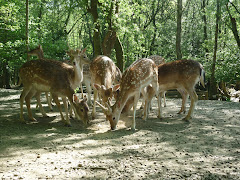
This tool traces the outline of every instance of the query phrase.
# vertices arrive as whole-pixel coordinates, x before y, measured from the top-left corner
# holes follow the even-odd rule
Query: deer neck
[[[113,108],[113,114],[114,114],[117,121],[117,123],[120,118],[121,113],[123,109],[126,104],[128,99],[129,99],[129,97],[124,95],[125,94],[120,94],[120,95],[115,104]]]
[[[44,55],[43,52],[38,52],[37,55],[38,59],[44,59]]]
[[[78,87],[83,80],[83,64],[79,62],[75,61],[72,62],[74,62],[73,69],[74,67],[74,72],[73,87],[74,89]]]

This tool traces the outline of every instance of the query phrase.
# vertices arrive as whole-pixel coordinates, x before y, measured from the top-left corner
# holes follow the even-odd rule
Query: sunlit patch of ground
[[[210,101],[198,101],[194,114],[194,118],[188,123],[181,120],[185,115],[178,115],[177,113],[181,106],[181,99],[167,99],[167,107],[163,109],[164,118],[161,120],[157,118],[157,111],[156,100],[154,100],[153,107],[148,120],[144,121],[141,118],[141,110],[137,110],[136,131],[128,130],[132,122],[132,111],[126,116],[122,116],[118,124],[117,130],[111,131],[110,126],[100,108],[97,106],[97,115],[96,119],[91,121],[89,126],[85,127],[81,121],[71,119],[72,127],[65,127],[55,106],[53,112],[49,112],[44,96],[42,96],[42,101],[45,109],[49,116],[48,118],[41,117],[41,113],[35,109],[35,99],[33,99],[32,108],[34,116],[38,121],[33,123],[28,120],[25,105],[24,108],[24,116],[26,120],[25,124],[19,122],[19,101],[20,91],[16,90],[1,90],[0,119],[0,179],[118,179],[222,179],[240,179],[240,120],[240,103],[232,102]],[[139,101],[139,108],[141,104]]]

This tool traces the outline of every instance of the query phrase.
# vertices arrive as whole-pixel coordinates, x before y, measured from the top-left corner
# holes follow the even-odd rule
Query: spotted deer
[[[148,58],[153,60],[157,66],[158,66],[165,63],[165,59],[162,57],[158,55],[152,55],[148,57]],[[164,107],[166,107],[166,97],[165,96],[166,92],[164,92],[163,95],[164,103]],[[153,90],[149,87],[148,90],[151,91]],[[151,106],[151,101],[149,105]]]
[[[111,127],[112,130],[116,129],[117,124],[119,120],[120,116],[121,113],[128,100],[133,97],[134,98],[133,109],[133,119],[131,129],[135,130],[136,125],[135,120],[137,103],[140,97],[141,92],[145,95],[143,91],[144,88],[151,84],[155,91],[156,93],[158,90],[158,69],[156,65],[151,59],[144,58],[139,60],[138,60],[131,64],[123,73],[120,85],[120,91],[117,99],[114,105],[110,107],[110,104],[107,104],[107,106],[101,105],[103,104],[98,103],[103,110],[106,116],[106,119],[109,120]]]
[[[83,67],[83,80],[81,84],[80,83],[80,87],[82,94],[82,98],[83,96],[83,89],[82,84],[85,84],[87,92],[88,98],[88,105],[92,105],[91,98],[92,89],[91,84],[91,80],[90,67],[90,63],[88,64],[84,64]],[[73,55],[75,51],[71,49],[68,52],[67,50],[67,54],[71,57],[70,58],[71,63],[74,57]]]
[[[198,97],[195,91],[195,85],[200,81],[203,86],[204,86],[204,70],[202,65],[196,61],[192,60],[179,60],[175,61],[159,65],[158,68],[158,81],[159,85],[158,98],[158,117],[162,119],[162,114],[161,99],[163,95],[164,92],[171,89],[177,89],[180,93],[182,96],[182,106],[179,112],[178,111],[179,114],[186,111],[186,104],[188,96],[190,95],[191,103],[190,108],[187,115],[183,120],[187,121],[191,119],[194,111],[195,105],[198,99]]]
[[[68,115],[68,110],[66,100],[66,96],[73,108],[78,119],[82,119],[85,124],[89,123],[88,122],[88,114],[89,109],[85,99],[79,100],[75,94],[74,90],[82,81],[82,67],[84,63],[89,63],[89,59],[87,57],[85,53],[86,49],[74,53],[73,66],[67,64],[59,61],[42,59],[40,60],[29,61],[23,64],[19,72],[19,76],[23,84],[23,90],[20,97],[20,120],[24,122],[23,113],[23,103],[25,98],[28,111],[28,115],[31,120],[36,120],[32,115],[30,107],[30,101],[33,95],[38,94],[42,92],[51,92],[54,100],[55,101],[60,112],[61,118],[65,123],[65,125],[70,126],[71,124]],[[64,107],[66,112],[66,122],[64,119],[61,108],[60,103],[58,99],[59,96],[63,98]],[[40,97],[36,99],[40,104]],[[42,108],[40,106],[40,111]]]
[[[30,56],[35,56],[39,59],[38,60],[44,59],[44,54],[43,49],[41,45],[38,45],[38,47],[34,49],[33,49],[27,53],[29,57]],[[51,95],[51,93],[49,97],[48,92],[45,92],[45,96],[49,107],[51,111],[53,110],[51,100],[52,99]],[[37,107],[41,106],[41,102],[40,100],[39,104],[37,100],[37,104],[36,108],[39,108]],[[38,92],[35,96],[37,95],[40,96],[41,92],[39,95]],[[41,97],[36,97],[37,99]],[[45,112],[44,114],[46,114]],[[40,109],[41,111],[41,108]]]
[[[96,115],[96,101],[99,93],[100,99],[101,99],[103,104],[106,104],[108,101],[110,97],[110,100],[113,96],[115,90],[116,91],[119,87],[119,85],[117,85],[113,86],[114,82],[119,81],[121,78],[121,72],[117,66],[115,64],[109,57],[100,55],[101,56],[97,56],[91,63],[90,66],[90,70],[92,87],[94,87],[94,97],[92,114],[92,118],[94,119]]]

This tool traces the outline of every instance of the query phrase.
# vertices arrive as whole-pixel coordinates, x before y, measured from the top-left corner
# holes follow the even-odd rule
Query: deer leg
[[[29,119],[32,121],[38,121],[33,117],[30,105],[30,101],[32,97],[36,94],[36,91],[32,89],[31,89],[25,98],[27,108],[28,112]]]
[[[85,82],[86,87],[88,95],[88,105],[92,105],[91,96],[92,88],[91,87],[91,83],[89,82]]]
[[[147,94],[146,90],[147,92],[147,87],[143,88],[142,88],[141,92],[143,97],[142,99],[143,113],[143,120],[146,120],[148,115],[148,111],[149,99],[147,98]],[[134,105],[135,103],[135,97],[134,99]]]
[[[31,87],[26,88],[25,86],[20,96],[20,121],[25,122],[23,115],[23,106],[24,100],[27,95],[31,89]]]
[[[195,105],[198,99],[198,97],[194,89],[190,91],[189,92],[190,97],[191,101],[191,103],[187,116],[182,120],[188,121],[192,118],[193,112],[195,108]]]
[[[52,105],[51,102],[51,97],[48,96],[48,92],[45,92],[46,99],[49,107],[51,112],[52,111],[53,111]],[[51,95],[50,94],[50,96],[51,96]]]
[[[133,130],[135,130],[136,126],[135,117],[136,119],[136,110],[138,101],[140,97],[140,93],[136,94],[134,97],[133,112],[133,120],[131,128]]]
[[[158,95],[158,118],[161,119],[163,118],[162,113],[162,101],[161,103],[162,100],[163,92],[160,92]]]
[[[70,104],[69,112],[70,118],[73,118],[73,105]]]
[[[164,107],[166,107],[166,91],[164,91],[163,94],[164,103]]]
[[[82,95],[82,100],[84,96],[83,91],[83,84],[81,82],[80,87]]]
[[[180,111],[177,113],[180,114],[183,112],[185,115],[186,111],[186,105],[188,97],[189,96],[186,90],[181,89],[177,89],[181,95],[182,97],[182,105]]]
[[[64,107],[66,114],[66,118],[65,125],[67,126],[71,126],[71,125],[68,114],[68,105],[66,97],[62,97],[62,99]]]
[[[144,110],[143,108],[144,111],[143,120],[146,120],[148,117],[149,109],[148,111],[149,107],[149,102],[146,98],[145,101]]]
[[[92,119],[95,119],[96,109],[96,102],[98,95],[98,93],[96,89],[94,89],[94,99],[93,106],[92,115]]]
[[[38,91],[38,93],[37,91],[35,96],[37,100],[37,103],[41,112],[43,116],[44,117],[48,117],[42,106],[40,99],[41,92]]]
[[[61,116],[62,121],[65,122],[64,118],[61,107],[60,103],[58,99],[58,98],[59,97],[54,94],[52,94],[53,99],[55,102],[57,106]]]

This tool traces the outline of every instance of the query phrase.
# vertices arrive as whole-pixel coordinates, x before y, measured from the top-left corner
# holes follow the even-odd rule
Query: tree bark
[[[91,14],[93,18],[94,26],[93,42],[94,46],[93,45],[94,56],[97,56],[102,54],[101,46],[100,33],[100,25],[98,21],[99,16],[98,15],[98,2],[99,4],[98,0],[91,0],[91,4],[89,9],[88,10]]]
[[[202,5],[202,9],[203,17],[202,15],[204,26],[203,27],[204,37],[203,38],[205,42],[207,39],[207,25],[206,10],[206,0],[203,0]],[[208,48],[205,48],[206,53],[210,52],[209,51]]]
[[[25,33],[26,37],[26,50],[28,53],[29,49],[29,38],[28,31],[29,27],[28,29],[29,21],[29,2],[30,1],[26,0],[26,33],[25,31],[26,35]],[[29,60],[29,56],[27,54],[27,62]]]
[[[217,4],[216,19],[215,36],[214,52],[213,56],[213,60],[211,70],[210,84],[209,99],[214,99],[218,98],[216,97],[217,93],[217,85],[215,79],[215,73],[216,59],[218,43],[218,35],[219,27],[220,11],[220,4],[219,0],[217,0]]]
[[[235,39],[237,43],[239,50],[240,48],[240,39],[238,34],[237,25],[236,19],[232,17],[232,16],[229,10],[228,5],[227,3],[226,5],[229,16],[231,24],[232,29],[231,27],[231,29],[233,33]]]
[[[177,26],[176,41],[176,51],[177,59],[182,59],[181,44],[181,27],[182,11],[182,0],[177,0]]]
[[[115,48],[114,46],[116,53],[117,65],[118,67],[121,71],[122,73],[124,69],[124,54],[122,45],[120,40],[118,36],[116,37]]]

